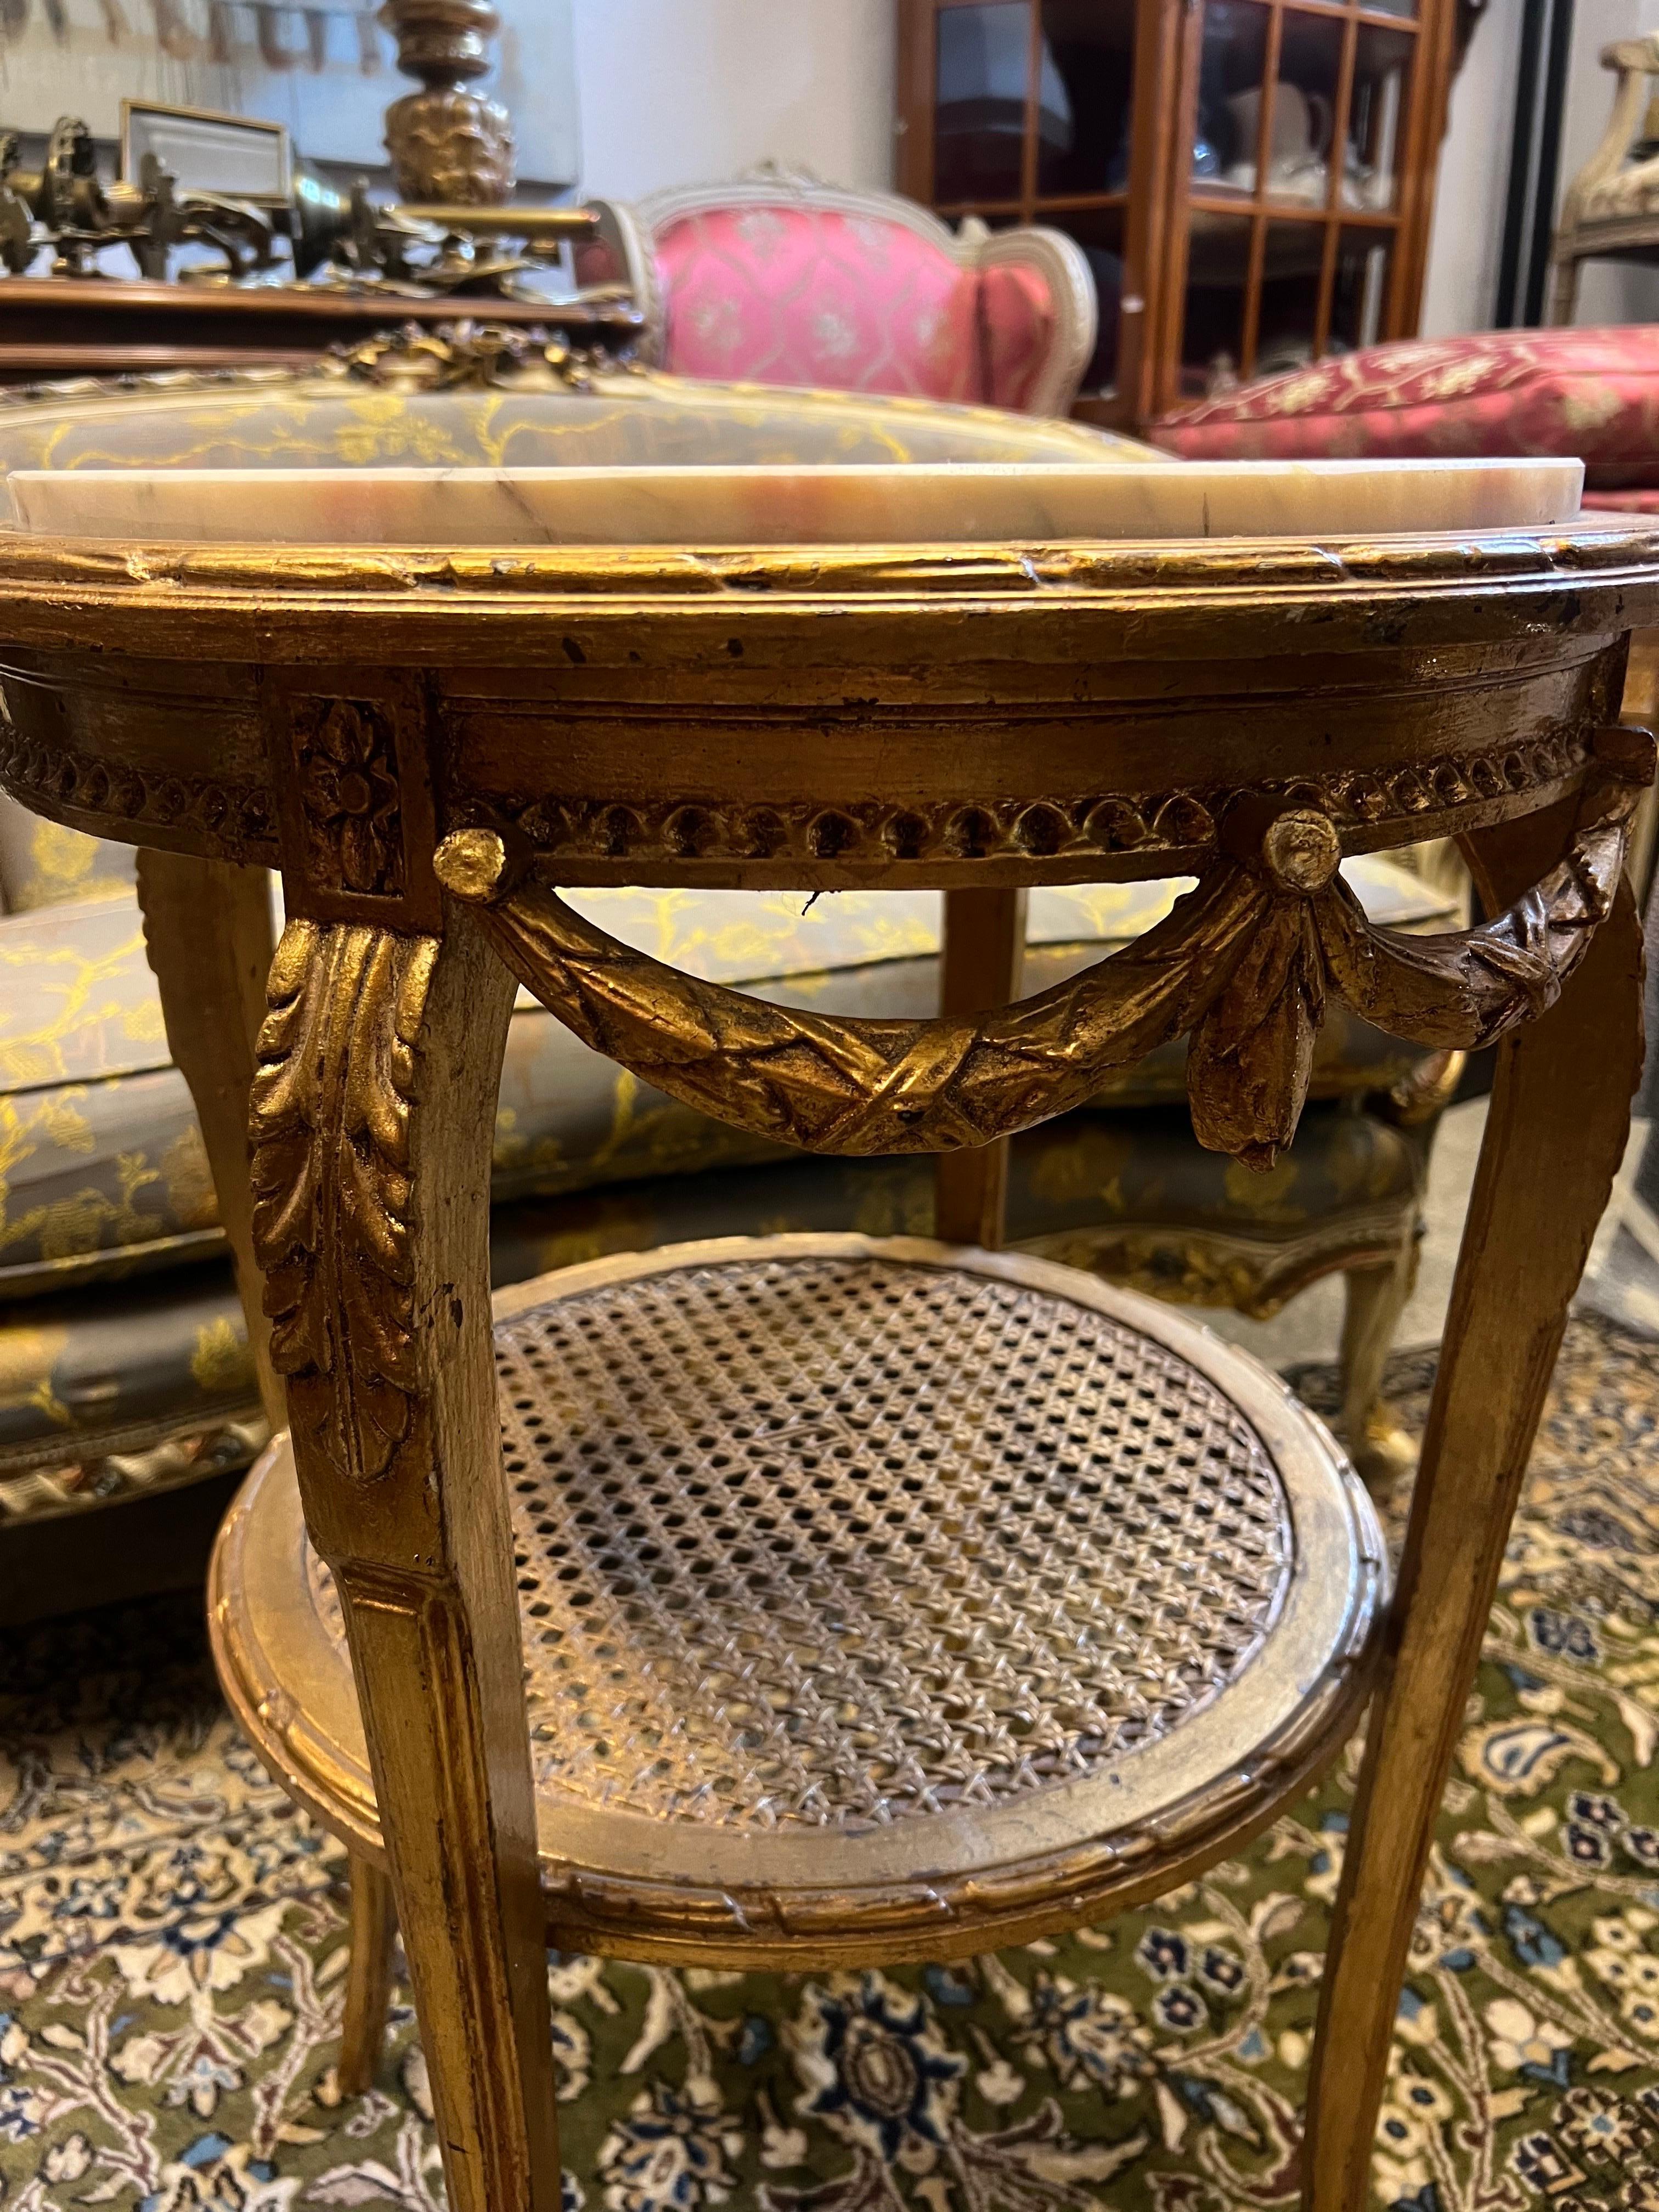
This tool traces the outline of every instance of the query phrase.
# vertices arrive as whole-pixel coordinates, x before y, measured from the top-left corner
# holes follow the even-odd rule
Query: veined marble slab
[[[1577,519],[1583,474],[1577,460],[1533,459],[1383,461],[945,464],[526,468],[81,469],[12,471],[5,479],[15,527],[51,534],[138,541],[400,545],[752,545],[1355,536],[1551,526]]]

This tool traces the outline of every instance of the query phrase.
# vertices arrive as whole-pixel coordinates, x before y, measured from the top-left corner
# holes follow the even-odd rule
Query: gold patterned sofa
[[[195,1579],[228,1489],[264,1440],[255,1383],[189,1093],[170,1060],[134,894],[132,854],[37,820],[0,797],[0,1619],[18,1619]],[[1382,1361],[1409,1282],[1428,1146],[1453,1071],[1339,1014],[1322,1032],[1311,1107],[1292,1150],[1265,1176],[1196,1146],[1187,1120],[1180,1046],[1121,1076],[1094,1107],[1030,1133],[1013,1146],[1008,1233],[1018,1245],[1176,1298],[1267,1316],[1310,1280],[1335,1270],[1348,1277],[1349,1425],[1380,1466],[1390,1449],[1376,1396]],[[933,1180],[926,1160],[816,1158],[745,1137],[644,1087],[526,1000],[513,1020],[497,1124],[494,1261],[500,1283],[606,1253],[702,1236],[813,1228],[928,1233]],[[618,934],[683,967],[789,1002],[865,1014],[918,1014],[936,1006],[939,906],[936,894],[777,895],[617,891],[574,894]],[[1031,900],[1025,988],[1043,988],[1160,918],[1178,886],[1158,884],[1042,891]],[[1449,897],[1391,861],[1350,864],[1369,911],[1406,927],[1445,927]]]

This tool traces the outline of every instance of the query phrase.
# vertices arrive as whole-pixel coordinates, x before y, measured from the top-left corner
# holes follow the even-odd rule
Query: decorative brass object
[[[407,200],[489,206],[506,202],[513,188],[514,143],[510,119],[503,106],[470,88],[489,68],[487,42],[499,28],[499,16],[489,0],[385,0],[379,19],[398,40],[398,67],[420,81],[422,89],[393,102],[386,117],[386,139],[399,190]]]
[[[87,276],[97,252],[112,245],[129,248],[143,276],[165,278],[171,252],[183,243],[206,243],[222,251],[231,276],[247,276],[270,264],[275,233],[270,215],[245,203],[204,193],[177,194],[172,175],[151,155],[145,156],[138,180],[105,185],[97,173],[96,149],[87,125],[67,116],[55,125],[40,171],[20,170],[17,134],[0,133],[0,261],[12,275],[24,274],[46,246],[54,251],[53,275]]]
[[[391,390],[444,390],[590,391],[595,375],[629,365],[627,322],[619,325],[617,343],[611,350],[574,347],[553,331],[483,322],[451,325],[436,329],[412,323],[342,349],[322,364],[322,374],[338,374]]]
[[[547,258],[562,244],[597,235],[601,217],[590,209],[530,207],[477,210],[463,202],[388,205],[374,200],[363,179],[343,191],[307,163],[296,164],[291,204],[285,216],[297,276],[302,280],[326,279],[342,286],[370,283],[392,294],[417,298],[441,296],[545,297],[544,292],[526,290],[518,281],[526,272],[545,268]]]
[[[563,244],[597,234],[599,214],[583,208],[477,208],[464,192],[428,197],[414,206],[374,201],[363,179],[343,191],[304,161],[295,163],[288,202],[252,202],[199,191],[185,191],[154,152],[143,155],[137,177],[106,185],[98,174],[95,143],[85,123],[65,116],[54,127],[40,170],[21,171],[17,133],[0,132],[0,268],[23,276],[50,249],[53,275],[82,277],[96,273],[96,255],[110,246],[126,247],[145,279],[166,281],[175,249],[188,243],[212,246],[224,258],[222,270],[195,266],[185,273],[190,282],[237,282],[264,275],[277,264],[277,240],[287,238],[297,279],[382,289],[396,297],[545,297],[520,283]]]

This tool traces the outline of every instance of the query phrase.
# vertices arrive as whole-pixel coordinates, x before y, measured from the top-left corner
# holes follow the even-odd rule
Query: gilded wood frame
[[[490,1363],[485,1240],[490,1108],[517,965],[556,1007],[657,1070],[665,1037],[718,1108],[833,1140],[868,1109],[867,1139],[975,1147],[1060,1105],[1079,1057],[1138,1039],[1148,1009],[1196,1031],[1194,1099],[1206,1139],[1259,1162],[1293,1129],[1324,994],[1332,988],[1437,1042],[1501,1036],[1499,1080],[1450,1322],[1327,1973],[1304,2189],[1310,2212],[1361,2212],[1376,2108],[1425,1857],[1507,1526],[1571,1292],[1620,1155],[1639,1054],[1639,931],[1620,871],[1632,804],[1651,772],[1651,740],[1615,726],[1629,630],[1659,618],[1659,539],[1640,529],[1384,541],[738,552],[343,551],[22,541],[0,563],[0,785],[54,819],[204,861],[280,864],[290,924],[275,960],[254,1085],[254,1243],[311,1532],[341,1589],[457,2212],[552,2212],[559,2191],[535,1828]],[[810,1042],[843,1103],[824,1121],[787,1099],[733,1025],[757,1016],[568,935],[555,887],[608,882],[939,885],[960,895],[1192,870],[1202,887],[1138,982],[1115,970],[1103,1016],[1082,996],[1004,1012],[970,1003],[905,1038],[832,1026]],[[1333,884],[1339,856],[1441,835],[1461,837],[1500,920],[1470,937],[1393,941],[1361,926]],[[222,1074],[198,1091],[215,1158],[230,1158]],[[368,1899],[362,1924],[378,1946],[385,1899]],[[182,934],[155,935],[164,970]]]

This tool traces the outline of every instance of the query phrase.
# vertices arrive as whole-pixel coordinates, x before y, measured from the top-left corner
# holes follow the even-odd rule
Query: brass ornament
[[[514,325],[465,318],[436,326],[410,321],[331,352],[319,365],[319,373],[395,390],[508,389],[517,391],[588,392],[596,375],[636,366],[629,355],[633,333],[624,325],[615,348],[574,346],[554,328]]]
[[[471,81],[489,72],[488,41],[499,28],[500,18],[488,0],[385,0],[378,18],[398,41],[398,64],[404,73],[419,79],[422,88],[394,102],[386,114],[386,141],[401,195],[415,202],[495,205],[509,198],[514,180],[514,141],[509,114],[501,104],[471,89]]]
[[[287,1379],[291,1422],[347,1480],[368,1484],[384,1476],[411,1431],[418,1391],[410,1257],[410,1119],[415,1105],[415,1048],[439,944],[365,927],[290,921],[276,956],[252,1102],[254,1249],[264,1275],[273,1364]]]

